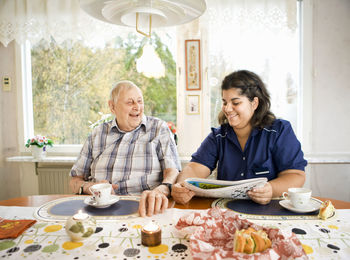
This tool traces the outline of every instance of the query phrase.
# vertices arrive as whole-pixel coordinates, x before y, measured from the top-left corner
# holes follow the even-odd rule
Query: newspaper
[[[255,178],[243,180],[235,181],[227,181],[211,179],[199,178],[187,178],[184,183],[185,187],[195,192],[197,196],[203,197],[222,198],[249,199],[249,198],[246,192],[256,187],[260,187],[264,186],[267,181],[267,178]]]

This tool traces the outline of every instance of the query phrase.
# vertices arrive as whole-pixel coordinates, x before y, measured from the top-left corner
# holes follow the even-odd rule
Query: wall
[[[0,42],[0,77],[1,81],[0,100],[0,125],[1,123],[0,132],[0,200],[12,197],[17,197],[21,195],[20,190],[20,174],[19,165],[12,163],[5,162],[5,157],[16,155],[18,154],[17,130],[17,105],[15,67],[15,60],[14,43],[10,43],[6,49]],[[3,88],[2,81],[4,76],[12,78],[11,79],[12,86],[10,91],[4,91]]]
[[[197,149],[200,145],[202,141],[210,133],[210,118],[206,115],[210,115],[210,101],[209,97],[210,89],[205,71],[207,70],[207,58],[202,54],[206,52],[207,45],[205,40],[207,36],[206,32],[203,28],[199,28],[199,19],[184,25],[178,26],[177,31],[177,81],[177,119],[178,141],[178,147],[179,155],[183,158],[190,159],[190,157]],[[186,77],[185,52],[185,40],[189,40],[192,39],[200,39],[200,49],[201,54],[200,58],[202,71],[201,76],[201,90],[186,90]],[[188,95],[199,95],[200,99],[200,107],[198,115],[187,115],[186,110],[187,105],[186,100]]]
[[[319,153],[329,153],[330,151],[340,153],[350,153],[349,122],[346,117],[341,121],[341,117],[346,116],[348,111],[350,111],[350,104],[349,100],[350,94],[350,84],[348,76],[350,69],[350,32],[349,28],[350,24],[350,1],[346,0],[337,0],[331,4],[327,1],[318,1],[313,10],[314,24],[314,46],[313,50],[314,56],[314,79],[313,84],[314,92],[313,111],[315,111],[313,121],[313,149]]]
[[[306,133],[304,142],[309,144],[308,154],[315,158],[319,158],[320,163],[310,163],[307,169],[308,179],[308,184],[313,190],[313,194],[328,197],[338,198],[343,200],[350,201],[350,163],[330,163],[334,158],[341,159],[346,162],[350,162],[350,122],[349,118],[350,104],[348,100],[350,96],[350,83],[348,79],[348,74],[350,71],[350,30],[348,29],[350,25],[350,1],[346,0],[336,0],[331,3],[328,1],[304,1],[305,6],[312,8],[312,50],[304,50],[312,52],[311,69],[305,71],[306,76],[310,72],[312,88],[310,104],[305,104],[304,109],[310,110],[305,112],[311,115],[305,118],[312,123],[305,122],[309,129],[309,134]],[[307,88],[310,86],[306,85],[303,87]]]
[[[331,4],[327,1],[303,0],[304,4],[307,8],[304,18],[310,22],[304,33],[304,38],[307,42],[304,57],[304,98],[303,109],[304,119],[303,144],[304,150],[308,156],[324,158],[325,154],[331,159],[341,157],[350,162],[350,122],[348,114],[350,110],[350,103],[347,99],[350,95],[350,87],[347,74],[350,70],[350,19],[350,0],[334,0]],[[13,42],[6,48],[0,44],[0,78],[6,75],[11,77],[13,87],[10,93],[1,91],[0,102],[0,199],[26,195],[30,193],[30,189],[20,193],[19,188],[26,189],[28,182],[34,178],[32,166],[22,164],[21,169],[19,165],[5,162],[5,157],[19,154],[17,141],[18,127],[16,118],[17,100],[16,94],[14,44]],[[341,164],[319,163],[314,161],[307,168],[307,185],[312,188],[315,195],[350,201],[349,181],[350,171],[350,165],[346,163]],[[186,134],[179,134],[179,148],[182,152],[182,156],[189,156],[197,147],[209,130],[208,124],[199,116],[185,116],[184,123],[178,125],[179,131]],[[183,62],[178,64],[178,69],[181,74],[178,80],[180,88],[178,95],[178,106],[180,110],[185,107],[185,95],[189,93],[184,92],[184,67]],[[201,37],[206,33],[189,30],[182,40],[186,38]],[[203,90],[200,94],[202,101],[208,95],[205,83],[205,73],[202,73]],[[206,111],[208,105],[201,103],[201,111]],[[184,53],[182,48],[178,53]],[[205,41],[201,47],[205,48]]]

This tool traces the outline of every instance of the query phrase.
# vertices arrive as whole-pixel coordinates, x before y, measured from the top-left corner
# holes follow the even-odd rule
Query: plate
[[[84,198],[84,203],[91,206],[98,208],[106,208],[119,201],[119,196],[115,195],[111,195],[111,199],[109,200],[110,201],[104,204],[101,204],[97,205],[92,196],[88,197],[85,200]]]
[[[290,201],[291,200],[283,200],[279,201],[279,204],[283,207],[291,211],[293,211],[299,213],[303,213],[312,212],[318,210],[319,210],[320,207],[322,203],[323,202],[314,198],[311,198],[309,203],[306,207],[301,209],[293,207],[293,206]]]

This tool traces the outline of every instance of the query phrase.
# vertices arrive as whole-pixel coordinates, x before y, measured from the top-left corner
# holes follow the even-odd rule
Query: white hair
[[[124,80],[116,83],[114,87],[112,89],[110,93],[110,100],[116,103],[120,94],[120,92],[124,90],[128,90],[132,88],[136,88],[142,93],[141,89],[134,83],[132,81]]]

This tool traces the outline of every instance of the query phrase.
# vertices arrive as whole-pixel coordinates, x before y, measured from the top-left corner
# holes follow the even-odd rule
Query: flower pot
[[[45,157],[46,157],[46,148],[45,146],[40,148],[40,147],[33,145],[31,146],[31,150],[32,156],[36,159],[41,159]]]

